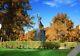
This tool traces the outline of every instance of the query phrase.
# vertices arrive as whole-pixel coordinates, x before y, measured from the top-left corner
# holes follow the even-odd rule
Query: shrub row
[[[45,49],[58,49],[60,46],[61,45],[57,42],[47,42],[43,43],[43,46],[41,46]]]

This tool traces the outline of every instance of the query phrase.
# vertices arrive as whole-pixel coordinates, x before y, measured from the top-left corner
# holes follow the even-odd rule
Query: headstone
[[[2,25],[1,23],[0,26],[0,30],[2,26]]]

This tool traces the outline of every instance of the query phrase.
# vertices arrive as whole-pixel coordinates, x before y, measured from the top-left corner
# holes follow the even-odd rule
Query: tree
[[[53,24],[54,22],[54,27],[55,27],[58,38],[60,38],[61,41],[63,41],[67,40],[67,36],[69,31],[73,28],[73,23],[70,19],[69,21],[67,14],[58,14],[54,19]],[[70,37],[70,36],[69,35],[69,37]]]
[[[30,26],[31,28],[33,23],[31,19],[32,18],[28,15],[27,11],[31,9],[31,7],[29,3],[29,0],[0,0],[0,14],[1,16],[0,17],[2,22],[2,26],[1,33],[4,33],[2,35],[5,41],[6,40],[15,40],[20,36],[18,35],[22,32],[24,32],[24,31],[23,27],[26,26],[30,27],[28,26]],[[5,39],[4,37],[5,35]]]
[[[68,32],[70,31],[70,29],[72,29],[73,28],[73,22],[71,20],[69,20],[67,14],[60,13],[56,15],[53,19],[51,24],[50,30],[47,31],[47,32],[50,31],[47,35],[49,36],[49,38],[51,38],[51,40],[56,40],[57,39],[57,40],[66,41],[67,40]],[[51,31],[50,31],[51,30]],[[48,35],[49,34],[49,35]]]

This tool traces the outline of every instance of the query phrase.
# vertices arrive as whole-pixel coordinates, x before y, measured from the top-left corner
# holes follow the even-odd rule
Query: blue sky
[[[30,0],[30,5],[32,6],[32,10],[28,11],[28,12],[31,16],[35,16],[34,21],[35,23],[36,21],[35,27],[33,28],[37,28],[36,24],[37,26],[37,20],[36,15],[39,14],[42,18],[42,22],[45,27],[49,26],[51,21],[52,21],[52,17],[53,19],[55,15],[56,16],[57,13],[66,13],[67,14],[69,19],[71,19],[74,23],[75,26],[80,24],[79,20],[80,22],[80,0]]]

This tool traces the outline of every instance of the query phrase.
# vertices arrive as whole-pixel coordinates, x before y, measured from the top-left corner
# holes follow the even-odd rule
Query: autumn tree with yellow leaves
[[[3,40],[7,41],[5,40],[16,40],[19,36],[20,32],[23,32],[24,31],[23,27],[25,26],[30,27],[32,27],[33,22],[32,22],[31,18],[28,14],[27,11],[31,9],[31,7],[29,3],[29,0],[0,0],[0,21],[2,25],[2,27],[0,31],[0,35],[3,39]]]

